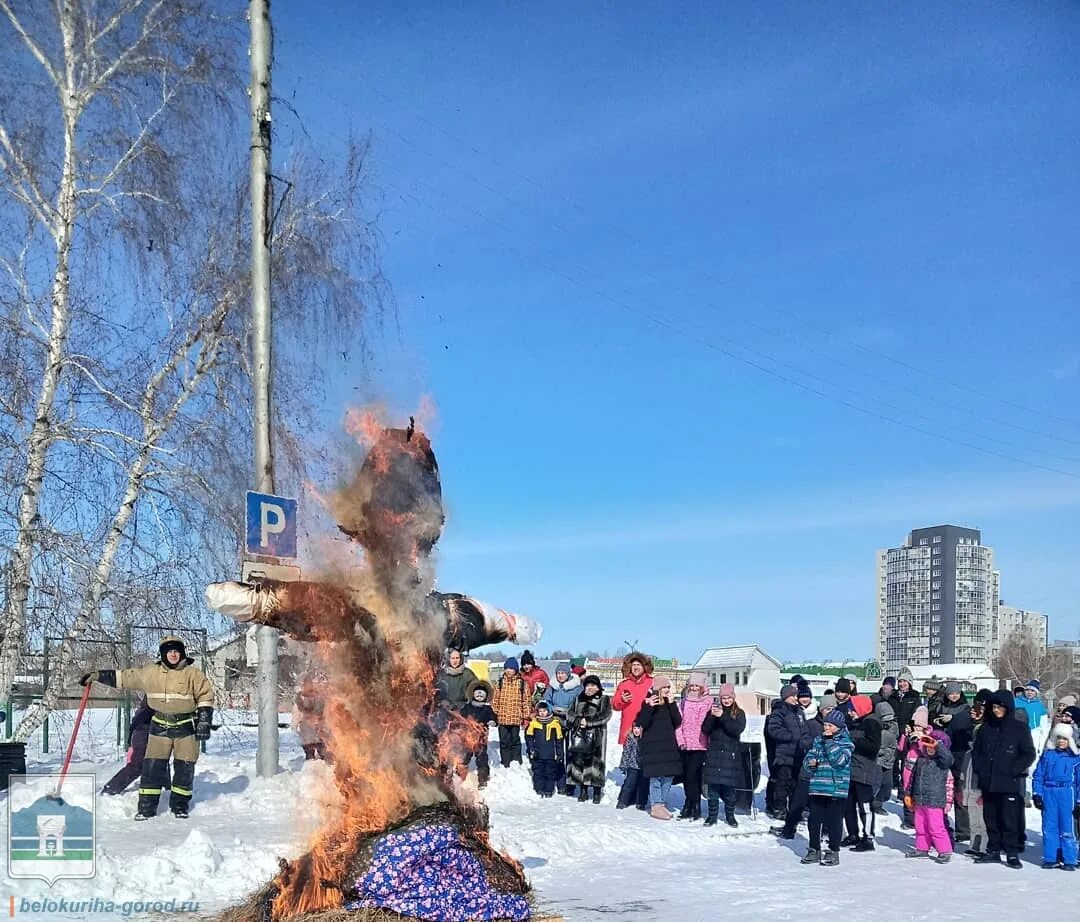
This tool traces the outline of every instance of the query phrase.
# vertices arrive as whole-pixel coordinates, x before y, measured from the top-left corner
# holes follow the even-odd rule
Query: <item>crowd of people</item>
[[[809,842],[801,863],[837,866],[841,850],[874,851],[877,819],[896,796],[904,828],[914,831],[914,845],[907,857],[948,863],[960,844],[974,861],[1018,868],[1026,840],[1025,805],[1042,811],[1043,867],[1075,871],[1080,820],[1080,710],[1074,697],[1065,696],[1049,716],[1037,680],[1012,691],[980,689],[969,703],[958,682],[916,691],[912,674],[906,668],[870,695],[860,693],[855,675],[841,678],[818,701],[805,678],[797,675],[782,687],[765,722],[766,812],[780,823],[771,830],[782,839],[793,839],[804,822]],[[600,804],[606,777],[607,724],[618,713],[622,780],[616,809],[635,807],[662,821],[676,817],[667,804],[673,784],[682,784],[685,797],[678,819],[737,827],[736,795],[753,784],[740,741],[748,723],[731,684],[723,684],[712,698],[704,673],[692,673],[679,694],[642,653],[630,653],[622,663],[623,678],[609,699],[599,678],[564,661],[550,678],[529,651],[504,661],[502,674],[492,683],[475,678],[459,651],[451,650],[438,683],[441,705],[498,730],[500,763],[505,767],[528,758],[535,792],[545,799],[560,794]],[[475,759],[480,787],[486,786],[491,774],[485,737],[467,754],[466,765]],[[1046,738],[1046,748],[1040,755],[1035,740]]]

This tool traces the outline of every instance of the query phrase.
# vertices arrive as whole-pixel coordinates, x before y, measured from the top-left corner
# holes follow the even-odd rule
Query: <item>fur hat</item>
[[[508,669],[516,672],[520,671],[519,661],[513,657],[509,657],[504,661],[503,666],[504,670]]]
[[[641,653],[635,651],[625,656],[622,665],[622,674],[625,679],[631,677],[631,664],[636,661],[642,664],[645,675],[652,675],[654,668],[651,658]]]
[[[599,677],[593,674],[588,674],[582,680],[582,687],[584,688],[590,685],[595,685],[601,692],[603,688],[602,683]]]
[[[788,684],[781,687],[780,692],[780,696],[781,700],[785,700],[790,697],[797,697],[798,691],[797,686],[790,684]]]
[[[477,691],[483,691],[485,695],[485,701],[490,700],[493,692],[491,684],[483,680],[476,680],[469,683],[466,690],[468,699],[472,700]]]
[[[1070,750],[1074,753],[1080,753],[1080,749],[1077,745],[1073,731],[1075,727],[1065,724],[1059,724],[1054,726],[1051,732],[1052,739],[1063,738],[1068,740]]]
[[[526,649],[521,655],[520,660],[521,667],[530,666],[535,666],[535,660],[534,656],[530,650]]]
[[[914,712],[912,722],[916,727],[929,727],[929,719],[928,708],[925,706],[919,706]]]
[[[852,686],[850,681],[846,678],[839,678],[835,684],[835,691],[838,693],[845,693],[849,695],[852,693]]]
[[[735,697],[735,689],[733,685],[729,683],[723,683],[718,690],[718,696],[723,697],[728,696]]]
[[[843,713],[838,710],[834,709],[825,717],[825,722],[833,725],[842,730],[846,728],[846,719]]]

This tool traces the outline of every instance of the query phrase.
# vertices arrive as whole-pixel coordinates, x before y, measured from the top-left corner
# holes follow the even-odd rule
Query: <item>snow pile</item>
[[[807,846],[803,834],[793,842],[779,842],[768,834],[769,820],[739,814],[739,829],[654,820],[633,808],[616,812],[617,783],[610,779],[600,806],[560,796],[544,801],[533,793],[527,767],[501,768],[492,742],[492,780],[483,795],[491,810],[492,842],[523,863],[541,909],[573,921],[608,918],[705,920],[732,914],[742,922],[764,922],[786,917],[867,919],[880,914],[885,893],[929,892],[936,910],[952,922],[991,922],[995,919],[1068,916],[1068,897],[1060,895],[1062,876],[1037,869],[1040,857],[1039,814],[1028,811],[1029,845],[1023,872],[976,866],[959,854],[947,867],[904,859],[912,835],[899,829],[899,817],[878,818],[877,852],[864,854],[842,853],[840,868],[803,867],[797,862]],[[0,904],[6,912],[14,894],[17,919],[56,921],[125,919],[120,913],[20,912],[20,899],[198,900],[205,916],[246,898],[276,875],[278,858],[302,855],[319,824],[320,811],[334,808],[324,762],[305,763],[297,739],[287,730],[281,734],[283,772],[272,779],[257,779],[254,771],[255,729],[238,727],[229,733],[216,734],[198,763],[191,819],[182,822],[166,814],[144,823],[133,823],[136,794],[98,798],[98,872],[92,881],[59,880],[51,889],[41,881],[5,879],[0,886]],[[108,716],[103,710],[89,716],[95,731],[77,746],[74,771],[96,771],[100,785],[121,764]],[[58,768],[66,736],[57,730],[48,756],[32,745],[29,759],[39,771]],[[619,751],[612,726],[607,765],[618,765]],[[193,918],[132,912],[125,918]],[[681,789],[673,789],[669,806],[681,806]],[[4,836],[6,840],[7,809],[0,806]],[[98,752],[100,763],[85,759]]]

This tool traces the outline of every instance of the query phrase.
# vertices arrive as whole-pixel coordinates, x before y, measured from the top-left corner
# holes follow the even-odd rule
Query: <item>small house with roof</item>
[[[704,651],[693,666],[693,671],[705,673],[711,695],[717,695],[722,684],[734,685],[737,703],[750,715],[767,715],[773,700],[777,697],[780,688],[781,664],[757,644],[709,648]]]

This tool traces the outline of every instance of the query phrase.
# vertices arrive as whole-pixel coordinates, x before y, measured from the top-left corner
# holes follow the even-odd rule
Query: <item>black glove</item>
[[[1034,794],[1032,798],[1033,805],[1037,810],[1042,811],[1044,806],[1044,804],[1042,796],[1038,794]]]
[[[205,741],[209,739],[211,734],[211,727],[213,711],[213,707],[201,707],[197,709],[195,735],[198,740]]]
[[[84,673],[80,678],[79,681],[80,686],[85,687],[97,680],[99,674],[95,671]]]

